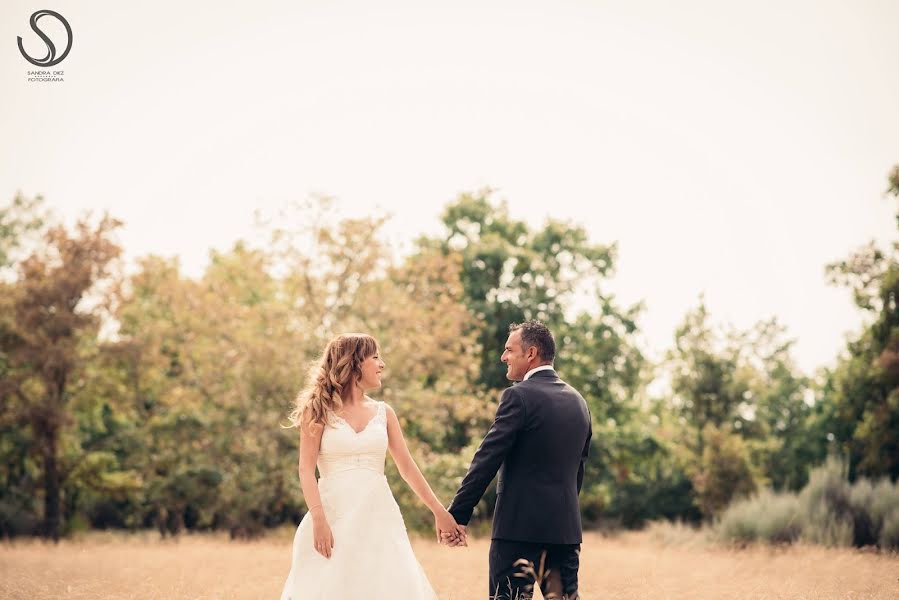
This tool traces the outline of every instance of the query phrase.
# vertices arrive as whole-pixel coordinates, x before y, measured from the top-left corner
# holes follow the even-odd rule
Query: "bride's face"
[[[362,374],[359,384],[363,390],[375,389],[381,387],[381,374],[386,366],[378,354],[374,354],[361,363],[361,370]]]

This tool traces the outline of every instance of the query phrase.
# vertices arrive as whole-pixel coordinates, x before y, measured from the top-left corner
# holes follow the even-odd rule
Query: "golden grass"
[[[168,600],[277,599],[289,567],[291,532],[284,532],[256,542],[231,542],[219,535],[186,536],[176,540],[160,541],[155,534],[134,535],[90,534],[76,541],[65,541],[56,546],[31,540],[0,545],[0,598],[38,600],[63,599],[164,599]],[[761,547],[735,551],[698,543],[665,545],[652,533],[632,533],[609,539],[588,533],[582,550],[581,587],[584,599],[706,599],[717,598],[762,599],[899,599],[899,556],[804,546],[776,549]],[[483,599],[486,595],[488,540],[474,540],[469,548],[451,549],[437,545],[429,539],[415,539],[413,545],[441,600]]]

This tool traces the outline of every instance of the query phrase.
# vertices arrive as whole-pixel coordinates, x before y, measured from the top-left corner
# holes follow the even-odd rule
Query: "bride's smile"
[[[386,367],[386,365],[379,355],[377,354],[369,357],[362,362],[360,366],[361,372],[361,377],[358,385],[364,390],[376,389],[381,387],[381,375]]]

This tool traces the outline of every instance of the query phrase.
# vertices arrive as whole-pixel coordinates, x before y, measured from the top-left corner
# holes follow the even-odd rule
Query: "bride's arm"
[[[325,516],[315,472],[324,425],[316,423],[303,424],[301,430],[299,456],[299,475],[302,492],[309,511],[312,514],[315,550],[329,559],[334,545],[333,536]]]
[[[396,413],[389,405],[385,405],[387,413],[387,426],[389,450],[401,476],[415,493],[432,512],[437,522],[437,530],[455,533],[464,534],[452,517],[436,496],[418,467],[408,449]]]

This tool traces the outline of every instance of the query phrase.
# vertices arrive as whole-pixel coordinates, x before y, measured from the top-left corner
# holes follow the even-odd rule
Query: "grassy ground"
[[[605,538],[590,533],[584,540],[581,567],[582,592],[585,599],[624,599],[661,598],[698,600],[716,598],[765,599],[899,599],[899,556],[878,553],[799,546],[782,549],[754,548],[733,551],[690,539],[674,540],[658,531]],[[225,537],[205,535],[162,541],[152,534],[130,536],[93,534],[55,546],[33,541],[0,544],[0,598],[37,600],[90,598],[191,600],[210,599],[277,599],[290,563],[290,531],[260,541],[232,544]],[[469,548],[453,549],[439,546],[428,539],[416,539],[413,546],[441,600],[471,600],[485,597],[488,540],[474,540]]]

